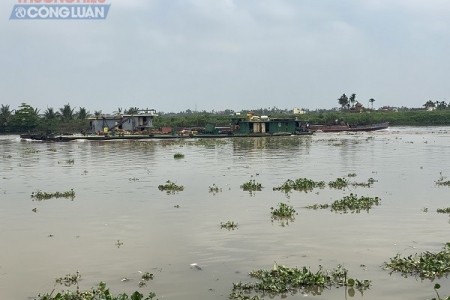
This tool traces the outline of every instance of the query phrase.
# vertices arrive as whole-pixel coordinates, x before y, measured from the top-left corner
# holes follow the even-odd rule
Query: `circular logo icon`
[[[16,17],[19,18],[24,18],[26,15],[26,9],[23,7],[17,7],[15,10]]]

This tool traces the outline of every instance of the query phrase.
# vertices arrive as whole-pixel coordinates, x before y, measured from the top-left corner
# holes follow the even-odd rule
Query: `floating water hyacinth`
[[[184,186],[178,185],[177,185],[169,180],[167,180],[165,185],[159,185],[158,188],[161,191],[166,191],[168,195],[169,194],[172,193],[172,194],[177,192],[182,191],[184,190]]]
[[[443,249],[439,252],[435,253],[427,251],[422,253],[403,257],[399,254],[392,258],[391,257],[389,262],[385,262],[384,268],[392,271],[401,273],[406,276],[408,274],[413,275],[417,275],[421,278],[426,278],[431,279],[440,278],[449,274],[450,272],[450,243],[446,243]]]
[[[278,266],[275,262],[272,270],[256,270],[249,273],[250,277],[258,279],[258,282],[241,283],[233,283],[233,291],[230,296],[230,299],[242,300],[247,299],[261,299],[256,295],[251,298],[248,294],[252,292],[264,294],[268,293],[272,295],[283,294],[296,291],[300,289],[316,287],[319,295],[325,288],[344,286],[361,291],[369,288],[372,283],[368,280],[359,280],[348,277],[348,270],[341,265],[338,265],[337,268],[330,270],[323,270],[321,266],[317,272],[312,272],[308,267],[296,268],[292,268],[284,266]]]
[[[75,193],[73,189],[69,190],[71,191],[63,192],[58,192],[52,193],[44,192],[40,190],[36,191],[31,194],[31,198],[35,199],[39,201],[46,200],[54,198],[70,198],[73,200],[75,197]]]
[[[348,195],[350,196],[346,196],[339,200],[334,201],[332,204],[317,204],[306,206],[306,208],[315,210],[320,209],[326,209],[330,207],[332,211],[345,213],[350,212],[354,212],[358,213],[362,210],[368,211],[374,206],[380,205],[381,199],[378,197],[359,197],[353,194]]]
[[[311,191],[315,188],[321,188],[325,187],[325,182],[323,181],[315,181],[310,179],[304,178],[299,178],[295,180],[292,180],[289,179],[281,185],[272,189],[275,191],[282,191],[286,193],[292,191],[290,190],[302,191],[306,192]]]
[[[237,229],[238,225],[238,223],[236,223],[233,221],[229,221],[225,223],[221,222],[220,224],[220,228],[224,228],[230,230],[232,230]]]
[[[261,191],[262,189],[263,188],[261,183],[257,183],[256,180],[249,180],[249,181],[245,183],[240,186],[244,191],[254,192],[255,191]]]

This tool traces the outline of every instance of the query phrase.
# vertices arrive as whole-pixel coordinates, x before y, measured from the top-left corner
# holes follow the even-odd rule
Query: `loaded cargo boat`
[[[176,139],[199,138],[224,138],[243,137],[247,138],[254,137],[287,136],[295,136],[310,135],[314,133],[307,128],[306,124],[293,118],[270,118],[267,116],[256,116],[249,114],[245,117],[236,116],[232,118],[229,126],[224,126],[220,127],[210,124],[203,127],[197,127],[167,130],[166,126],[164,131],[153,128],[153,118],[157,116],[153,109],[150,113],[147,111],[142,114],[102,117],[102,119],[93,119],[89,122],[91,127],[90,132],[84,132],[80,135],[57,135],[48,133],[44,134],[31,134],[21,135],[21,138],[26,139],[63,142],[67,141],[82,140],[100,141],[111,140],[132,140],[155,139]],[[98,130],[103,127],[102,131]]]
[[[353,132],[366,131],[364,132],[381,130],[389,128],[389,122],[385,122],[381,123],[364,125],[336,124],[332,125],[310,125],[308,126],[311,131],[316,132],[320,131],[323,132]]]

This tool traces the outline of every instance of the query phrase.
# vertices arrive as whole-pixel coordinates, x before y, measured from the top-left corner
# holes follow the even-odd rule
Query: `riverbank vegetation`
[[[340,110],[334,109],[319,109],[315,111],[307,111],[303,114],[294,114],[292,110],[283,110],[275,108],[269,109],[256,109],[251,111],[256,115],[266,115],[270,117],[289,118],[295,117],[300,121],[308,122],[312,124],[331,124],[337,121],[347,124],[369,124],[385,122],[390,122],[390,126],[431,126],[450,125],[450,107],[441,103],[431,105],[428,101],[422,109],[399,108],[394,110],[390,107],[377,110],[362,108],[355,111],[355,106],[344,105]],[[58,109],[48,107],[44,110],[23,103],[17,108],[13,108],[9,105],[0,104],[0,133],[44,132],[49,131],[56,133],[77,133],[90,127],[88,118],[101,119],[104,115],[101,110],[92,113],[83,107],[72,107],[69,103]],[[221,112],[199,112],[187,111],[175,113],[167,113],[159,112],[154,121],[154,127],[203,127],[210,123],[219,126],[229,126],[236,112],[228,109]],[[126,114],[137,113],[140,109],[131,107],[128,111],[120,108],[110,114]],[[239,115],[243,117],[250,111],[242,110]]]

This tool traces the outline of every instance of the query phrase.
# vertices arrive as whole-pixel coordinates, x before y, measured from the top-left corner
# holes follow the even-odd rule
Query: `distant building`
[[[362,113],[364,110],[364,106],[359,102],[357,102],[355,106],[350,108],[350,112],[355,113]]]
[[[137,131],[141,131],[150,130],[153,126],[153,119],[158,116],[155,110],[142,110],[135,114],[126,114],[108,115],[104,115],[97,117],[92,117],[87,119],[90,121],[90,132],[95,133],[108,131],[115,129],[133,132]]]
[[[378,109],[381,111],[391,112],[395,112],[399,110],[398,109],[394,107],[388,106],[384,106]]]
[[[307,113],[306,110],[297,108],[298,107],[294,107],[293,109],[293,113],[296,114],[305,114]]]

